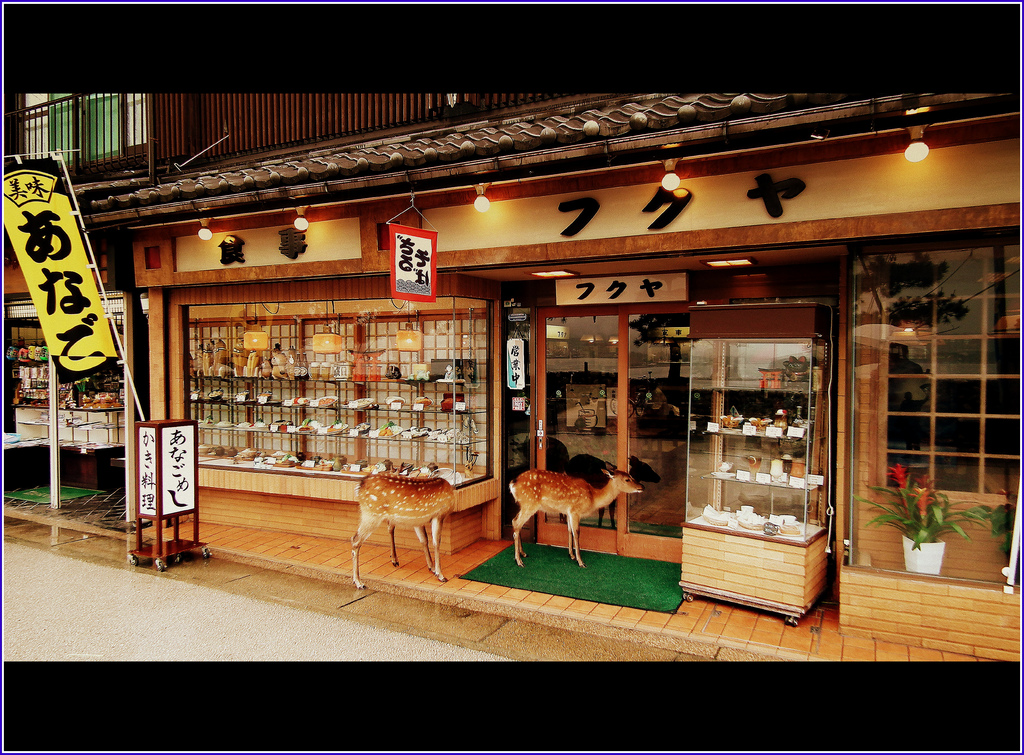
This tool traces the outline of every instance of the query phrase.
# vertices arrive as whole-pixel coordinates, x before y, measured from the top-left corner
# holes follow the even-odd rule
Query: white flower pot
[[[944,554],[945,542],[922,543],[919,549],[913,549],[914,541],[906,536],[902,536],[906,570],[915,573],[936,575],[940,574]]]

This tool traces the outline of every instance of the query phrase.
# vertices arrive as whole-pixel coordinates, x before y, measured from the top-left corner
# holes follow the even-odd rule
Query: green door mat
[[[567,548],[524,543],[524,568],[516,564],[512,545],[461,577],[468,580],[601,603],[669,613],[675,612],[682,601],[679,564],[586,551],[582,553],[586,568],[582,568],[568,556]]]
[[[36,488],[6,492],[4,492],[4,497],[39,503],[49,502],[51,494],[49,485]],[[100,490],[87,489],[61,486],[60,491],[60,500],[67,500],[99,494],[105,492]]]

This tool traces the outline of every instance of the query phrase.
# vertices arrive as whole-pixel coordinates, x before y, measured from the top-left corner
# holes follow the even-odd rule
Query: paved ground
[[[331,581],[219,557],[203,559],[198,555],[161,573],[147,565],[129,566],[126,540],[66,526],[52,526],[5,516],[4,531],[4,655],[9,660],[497,660],[544,661],[581,660],[681,661],[709,659],[631,642],[550,627],[523,620],[371,590],[357,591],[348,580]]]
[[[567,751],[630,750],[634,727],[602,727],[601,717],[652,680],[649,664],[620,664],[610,677],[599,663],[513,666],[485,661],[680,661],[710,659],[376,591],[356,591],[349,580],[330,581],[218,557],[192,559],[157,573],[150,565],[129,566],[125,539],[79,528],[4,517],[4,752],[218,752],[337,751],[344,752]],[[671,664],[658,674],[660,693],[644,696],[643,715],[674,721],[678,705]],[[645,735],[648,750],[674,750],[674,725]],[[408,661],[484,661],[476,663],[358,663],[373,660]],[[719,663],[687,667],[727,670]],[[531,724],[538,716],[558,726]]]
[[[301,602],[272,590],[267,599],[215,589],[193,581],[166,579],[154,572],[90,563],[30,546],[6,542],[4,550],[4,615],[3,650],[5,660],[224,661],[480,661],[507,660],[501,656],[397,631],[301,607]],[[229,563],[212,561],[189,564],[192,569],[216,570],[220,579],[249,581],[248,588],[254,588],[257,582],[246,569],[231,568]]]

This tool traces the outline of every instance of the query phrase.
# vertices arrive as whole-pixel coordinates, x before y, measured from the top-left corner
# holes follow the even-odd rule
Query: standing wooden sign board
[[[201,547],[203,558],[209,558],[209,550],[199,540],[198,481],[198,423],[194,420],[160,420],[138,423],[136,427],[136,448],[137,470],[135,482],[138,505],[136,528],[136,548],[130,552],[130,562],[135,565],[140,557],[151,558],[159,571],[164,571],[168,562],[180,561],[180,554]],[[193,529],[192,539],[182,539],[179,526],[181,517],[191,514]],[[142,520],[151,520],[155,536],[151,545],[142,544]],[[173,524],[173,537],[165,542],[163,536],[167,521]]]

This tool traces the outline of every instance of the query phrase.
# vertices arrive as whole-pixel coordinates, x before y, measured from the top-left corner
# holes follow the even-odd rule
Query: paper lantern
[[[422,333],[414,330],[398,330],[396,340],[396,346],[399,351],[420,351],[422,348]]]
[[[245,349],[252,350],[261,350],[269,348],[269,337],[267,333],[261,330],[247,331],[243,333],[243,345]]]
[[[313,351],[317,353],[339,353],[342,349],[342,338],[338,334],[332,333],[319,333],[313,335],[312,342]]]

